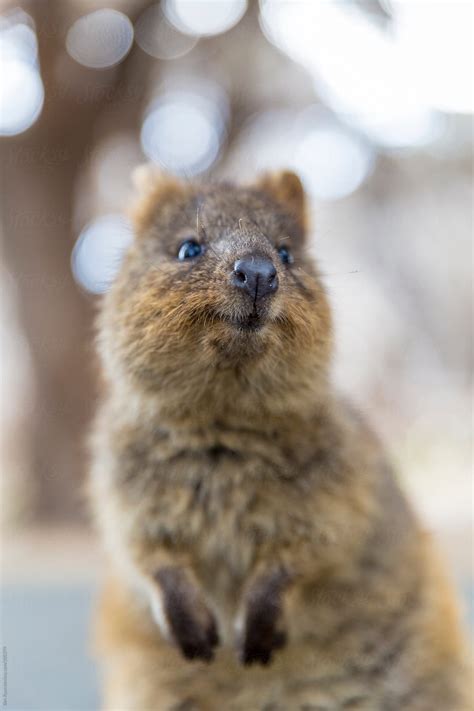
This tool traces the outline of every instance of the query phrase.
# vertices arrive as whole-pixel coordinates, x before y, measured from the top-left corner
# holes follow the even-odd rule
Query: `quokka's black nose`
[[[278,288],[278,278],[276,270],[271,260],[267,258],[250,256],[235,261],[234,268],[231,278],[233,284],[247,293],[255,301],[272,294],[276,292]]]

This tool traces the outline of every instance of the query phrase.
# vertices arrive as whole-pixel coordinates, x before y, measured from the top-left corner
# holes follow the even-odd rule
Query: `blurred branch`
[[[94,404],[94,380],[91,365],[93,304],[80,293],[71,276],[70,255],[75,237],[72,219],[78,176],[97,139],[96,128],[101,116],[120,104],[121,124],[136,128],[152,61],[136,47],[117,68],[100,71],[87,69],[75,63],[66,53],[64,41],[70,19],[70,3],[36,2],[29,7],[38,29],[39,56],[45,91],[45,102],[41,116],[33,127],[18,137],[5,138],[0,141],[0,156],[4,172],[4,184],[1,199],[6,266],[18,284],[20,319],[26,333],[32,357],[36,384],[36,404],[31,414],[32,450],[31,472],[35,478],[40,478],[38,512],[42,516],[64,518],[78,515],[77,484],[84,474],[84,435]],[[148,3],[133,3],[133,14],[138,15]]]

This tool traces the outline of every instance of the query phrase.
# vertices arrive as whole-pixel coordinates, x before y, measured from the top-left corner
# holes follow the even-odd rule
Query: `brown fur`
[[[112,566],[102,597],[97,626],[98,647],[105,673],[105,709],[143,711],[296,711],[357,709],[361,711],[466,711],[468,707],[468,672],[454,597],[432,552],[432,545],[401,494],[377,441],[358,416],[336,396],[328,375],[331,353],[331,324],[328,303],[316,269],[305,252],[305,203],[300,181],[291,173],[267,176],[253,187],[187,184],[143,171],[139,177],[141,198],[134,212],[136,239],[117,280],[106,297],[99,322],[99,346],[109,387],[95,426],[91,492],[96,513]],[[254,305],[228,281],[235,260],[247,254],[270,258],[278,269],[279,290],[258,306],[259,328],[249,327]],[[181,242],[189,237],[204,243],[207,251],[196,259],[180,262],[176,257]],[[291,249],[294,264],[281,264],[276,250],[283,244]],[[162,615],[167,629],[164,637],[155,621]]]

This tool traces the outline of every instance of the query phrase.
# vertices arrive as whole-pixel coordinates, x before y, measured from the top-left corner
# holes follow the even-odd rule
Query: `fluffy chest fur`
[[[102,504],[99,519],[115,549],[152,553],[154,548],[165,548],[172,554],[192,558],[194,567],[209,589],[238,587],[258,561],[267,557],[284,561],[286,551],[297,546],[300,559],[314,570],[345,565],[355,548],[363,545],[372,528],[374,461],[378,456],[360,432],[354,429],[353,453],[354,471],[346,455],[346,448],[338,445],[334,433],[321,428],[320,435],[309,440],[302,431],[302,440],[289,447],[288,438],[277,430],[265,433],[233,428],[216,427],[211,431],[167,431],[156,428],[140,429],[104,430],[97,447],[98,453],[93,481]]]

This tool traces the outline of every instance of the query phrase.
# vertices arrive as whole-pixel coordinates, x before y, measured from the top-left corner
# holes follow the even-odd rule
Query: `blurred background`
[[[86,437],[100,383],[93,348],[93,318],[102,293],[107,289],[131,236],[124,209],[131,195],[130,172],[147,159],[183,177],[208,176],[246,180],[265,169],[289,167],[300,173],[311,200],[313,224],[311,247],[319,261],[335,313],[337,354],[333,378],[369,418],[388,446],[402,482],[428,526],[439,540],[468,610],[472,545],[472,270],[473,6],[470,1],[320,0],[164,0],[160,3],[138,0],[28,0],[2,3],[0,19],[1,303],[1,446],[2,596],[4,696],[8,709],[97,709],[97,681],[88,650],[89,616],[101,566],[100,551],[89,526],[83,490],[87,465]]]

